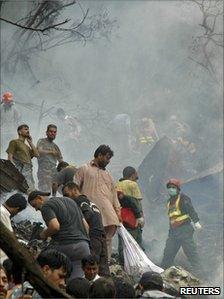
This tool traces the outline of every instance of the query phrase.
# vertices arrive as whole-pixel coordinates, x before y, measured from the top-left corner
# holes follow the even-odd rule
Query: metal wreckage
[[[222,189],[223,165],[219,164],[214,167],[192,177],[185,170],[183,166],[184,157],[181,156],[173,142],[168,137],[163,137],[156,143],[143,160],[138,169],[139,177],[139,183],[143,193],[150,203],[151,207],[155,206],[164,207],[165,182],[171,177],[177,177],[181,178],[183,183],[182,188],[183,192],[189,195],[194,200],[194,204],[200,215],[200,218],[205,228],[203,232],[199,234],[197,242],[200,254],[203,258],[203,261],[208,269],[216,269],[220,263],[220,258],[222,255],[222,238],[220,232],[222,228],[223,211],[222,206]],[[32,222],[28,220],[24,220],[17,223],[13,223],[13,227],[17,238],[35,257],[43,248],[47,247],[47,243],[40,240],[39,235],[43,228],[41,223]],[[162,275],[166,292],[177,297],[179,288],[185,286],[199,286],[201,283],[199,279],[184,269],[185,265],[173,266],[164,271]],[[23,193],[27,192],[28,186],[24,177],[14,166],[10,161],[0,159],[0,188],[1,196],[16,190]],[[128,277],[119,265],[115,263],[110,269],[112,275],[125,277],[135,284],[132,277]],[[49,298],[54,296],[49,296],[51,291],[47,292]],[[60,297],[66,297],[66,296],[60,293]],[[39,282],[35,280],[35,283],[39,286]]]

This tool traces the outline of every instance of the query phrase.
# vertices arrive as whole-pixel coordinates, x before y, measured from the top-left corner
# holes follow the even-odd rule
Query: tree
[[[218,68],[220,64],[220,61],[217,61],[218,53],[223,50],[223,0],[193,0],[193,3],[200,9],[201,15],[201,23],[199,24],[201,28],[200,34],[196,35],[193,42],[192,53],[189,58],[205,69],[210,75],[216,83],[220,83],[220,75],[218,71]]]
[[[84,42],[100,37],[108,38],[112,30],[116,23],[116,20],[111,20],[107,11],[103,10],[96,14],[90,15],[89,9],[85,9],[75,0],[41,0],[37,1],[33,1],[31,8],[27,15],[16,22],[8,19],[1,15],[0,20],[3,22],[9,23],[17,29],[8,40],[10,41],[3,47],[3,53],[1,61],[2,72],[12,76],[17,73],[19,67],[25,69],[33,78],[35,83],[38,81],[31,67],[30,62],[31,58],[42,51],[46,51],[52,48],[60,46],[67,43],[80,42]],[[72,20],[64,17],[67,8],[72,9],[76,5],[81,14],[81,18],[77,20]],[[18,2],[13,2],[1,1],[0,4],[1,9],[3,5],[19,6]]]

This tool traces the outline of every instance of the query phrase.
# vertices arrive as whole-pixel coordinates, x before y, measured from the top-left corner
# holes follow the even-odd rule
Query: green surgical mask
[[[169,195],[172,197],[177,195],[178,193],[176,188],[174,187],[169,187],[168,190]]]

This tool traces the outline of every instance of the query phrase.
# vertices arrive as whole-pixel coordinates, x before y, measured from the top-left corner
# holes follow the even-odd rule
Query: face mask
[[[170,196],[176,196],[177,194],[178,193],[176,188],[172,187],[170,187],[169,189],[168,187],[168,192]]]

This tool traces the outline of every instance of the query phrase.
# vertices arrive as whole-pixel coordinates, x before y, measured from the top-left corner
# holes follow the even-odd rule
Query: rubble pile
[[[180,287],[197,286],[201,285],[200,284],[200,280],[190,273],[181,267],[179,266],[171,266],[171,267],[167,269],[162,273],[161,274],[163,278],[165,286],[166,285],[168,285],[172,287],[178,291]]]
[[[42,223],[36,222],[30,223],[32,222],[28,220],[24,220],[17,223],[12,222],[14,231],[20,243],[21,243],[36,257],[39,253],[39,252],[47,247],[48,243],[47,241],[42,241],[40,238],[40,233],[43,229]],[[172,266],[161,273],[164,281],[164,289],[168,294],[176,296],[178,295],[178,291],[180,287],[195,286],[200,286],[200,280],[194,276],[190,273],[179,266]],[[110,271],[112,276],[118,277],[122,277],[128,282],[134,285],[138,282],[134,278],[130,276],[126,273],[118,262],[118,255],[113,253],[112,258],[112,263],[110,266]]]
[[[21,243],[35,256],[39,254],[39,252],[47,247],[48,243],[47,241],[44,241],[40,239],[40,232],[44,229],[41,222],[36,222],[30,223],[32,222],[28,220],[24,220],[17,223],[13,222],[12,223],[13,229],[18,240]]]

